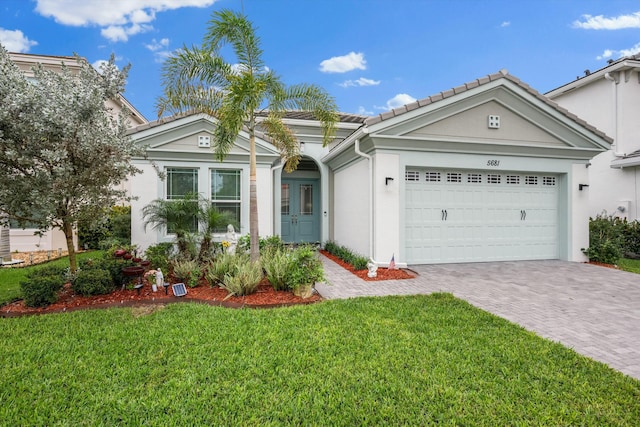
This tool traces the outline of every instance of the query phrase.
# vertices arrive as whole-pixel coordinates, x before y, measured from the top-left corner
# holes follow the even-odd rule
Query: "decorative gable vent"
[[[489,115],[488,118],[488,127],[491,129],[499,129],[500,127],[500,116],[498,115]]]
[[[198,136],[198,147],[203,148],[210,148],[211,145],[210,140],[210,136],[206,135],[208,136]]]

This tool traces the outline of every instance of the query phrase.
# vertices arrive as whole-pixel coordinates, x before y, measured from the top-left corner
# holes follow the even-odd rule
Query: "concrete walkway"
[[[323,257],[328,284],[316,284],[317,291],[326,299],[372,296],[428,294],[434,292],[449,292],[477,307],[516,323],[541,336],[559,342],[581,354],[602,362],[630,376],[640,379],[640,275],[587,264],[553,260],[411,266],[420,276],[409,280],[366,282],[356,277],[329,259]]]

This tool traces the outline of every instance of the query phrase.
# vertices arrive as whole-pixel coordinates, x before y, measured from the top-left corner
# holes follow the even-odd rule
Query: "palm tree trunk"
[[[258,217],[257,194],[256,152],[255,137],[253,126],[250,127],[250,172],[249,183],[250,197],[249,201],[250,205],[250,254],[250,258],[251,262],[258,261],[260,256],[259,251],[259,226]]]
[[[70,271],[74,274],[77,270],[77,264],[75,248],[73,242],[73,228],[71,223],[63,219],[63,231],[65,235],[67,246],[69,258],[70,266]]]

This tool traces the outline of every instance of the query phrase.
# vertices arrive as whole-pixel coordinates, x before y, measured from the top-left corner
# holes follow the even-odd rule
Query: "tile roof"
[[[508,73],[508,71],[503,69],[498,72],[486,76],[466,83],[462,85],[416,101],[411,103],[381,114],[367,118],[364,122],[366,126],[370,126],[411,111],[443,100],[500,79],[505,79],[515,84],[527,92],[573,121],[587,129],[612,144],[613,139],[606,135],[606,134],[557,104],[516,77]]]
[[[171,116],[161,118],[151,122],[137,126],[129,130],[127,134],[132,134],[178,120],[187,117],[194,115],[201,114],[193,111],[187,111],[189,112],[178,113]],[[363,124],[367,116],[344,113],[338,113],[339,117],[339,122],[344,123],[350,123]],[[313,113],[298,111],[289,111],[285,113],[284,118],[288,119],[309,120],[315,120]],[[266,112],[260,112],[256,114],[261,117],[266,117]]]

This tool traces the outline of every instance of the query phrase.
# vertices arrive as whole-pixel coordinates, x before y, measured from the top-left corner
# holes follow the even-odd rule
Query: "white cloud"
[[[350,52],[347,55],[334,57],[324,60],[320,64],[320,71],[328,73],[342,73],[354,70],[355,69],[366,70],[366,61],[363,53]]]
[[[154,38],[150,44],[145,44],[144,46],[149,50],[153,52],[160,51],[158,50],[166,49],[169,45],[169,39],[167,38],[163,38],[159,41],[158,41]]]
[[[365,107],[361,106],[359,106],[357,112],[357,114],[362,115],[370,116],[374,115],[374,112],[366,110]]]
[[[346,88],[347,87],[352,87],[356,86],[360,87],[365,86],[374,86],[378,85],[382,82],[378,80],[374,80],[361,77],[362,78],[360,78],[356,80],[347,80],[342,83],[338,85]]]
[[[387,101],[386,105],[386,109],[389,110],[400,107],[402,106],[416,101],[416,99],[411,96],[407,94],[402,93],[396,95],[392,98]]]
[[[573,28],[600,30],[615,30],[629,28],[640,28],[640,12],[636,12],[631,14],[608,18],[601,15],[596,16],[588,15],[583,15],[581,20],[574,21]]]
[[[617,59],[623,57],[634,55],[640,53],[640,43],[636,43],[633,47],[627,49],[617,50],[606,49],[602,54],[595,58],[599,60],[611,58]]]
[[[505,28],[503,27],[507,27],[511,25],[511,22],[509,21],[503,21],[500,26],[500,27]]]
[[[8,51],[13,52],[25,53],[29,51],[30,47],[34,46],[38,44],[36,41],[29,40],[20,30],[8,30],[0,27],[0,42]]]
[[[60,24],[72,26],[100,26],[102,36],[112,41],[127,41],[130,36],[151,30],[153,26],[149,24],[154,21],[158,12],[186,7],[208,7],[218,0],[128,0],[110,1],[106,6],[104,0],[37,0],[36,12],[45,17],[51,17]]]

